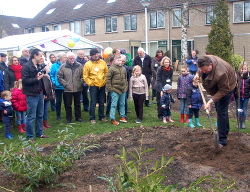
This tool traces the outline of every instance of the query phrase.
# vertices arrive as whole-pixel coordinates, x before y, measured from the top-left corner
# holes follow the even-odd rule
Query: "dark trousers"
[[[218,132],[219,134],[219,143],[223,145],[226,145],[227,143],[227,136],[230,128],[229,125],[228,108],[230,99],[233,92],[232,90],[231,92],[226,95],[223,97],[217,102],[215,104],[216,109],[217,113]]]
[[[157,108],[158,118],[162,118],[162,108],[160,103],[161,95],[160,97],[160,92],[157,91],[156,94]]]
[[[65,107],[66,111],[66,119],[71,121],[72,119],[72,99],[74,96],[74,102],[75,118],[77,119],[81,118],[81,112],[80,101],[81,91],[77,92],[64,92]]]
[[[145,94],[132,94],[134,102],[135,111],[136,111],[137,118],[142,120],[143,116],[143,104],[145,100],[146,96]]]
[[[164,108],[161,108],[162,112],[162,116],[165,117],[170,117],[171,115],[171,113],[170,108],[166,108],[168,107]]]
[[[60,117],[61,115],[61,106],[64,90],[62,89],[57,89],[55,90],[56,100],[56,113],[57,117]],[[65,106],[66,108],[66,105]]]
[[[151,92],[149,91],[150,89],[151,77],[146,77],[147,82],[148,86],[148,89],[149,93]],[[145,103],[146,105],[149,104],[149,100],[145,100]],[[150,97],[150,96],[149,95],[149,97]]]
[[[13,117],[10,117],[3,115],[2,118],[4,125],[4,131],[5,135],[8,134],[10,134],[10,128],[12,121]]]
[[[99,104],[99,105],[98,116],[99,114],[99,119],[101,119],[105,117],[104,114],[104,104],[106,95],[105,92],[105,86],[98,88],[100,87],[95,86],[91,86],[89,87],[90,95],[90,108],[89,112],[90,116],[90,120],[95,120],[95,111],[97,100]]]
[[[87,86],[83,86],[82,95],[83,106],[84,110],[88,110],[89,109],[89,105],[88,92],[89,87]]]
[[[192,119],[193,115],[195,115],[195,118],[199,118],[199,109],[195,108],[189,108],[189,119]]]

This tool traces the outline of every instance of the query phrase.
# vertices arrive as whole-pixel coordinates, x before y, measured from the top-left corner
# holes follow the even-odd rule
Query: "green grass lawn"
[[[81,136],[92,133],[93,134],[101,134],[105,132],[111,132],[116,130],[129,128],[133,127],[144,126],[148,127],[161,126],[166,126],[171,123],[165,124],[157,119],[157,115],[156,104],[151,104],[151,107],[144,107],[144,118],[141,124],[135,124],[136,118],[133,102],[128,100],[129,106],[129,110],[133,112],[128,114],[129,120],[128,118],[128,123],[121,123],[117,126],[113,125],[109,122],[103,122],[99,121],[97,115],[97,124],[91,125],[89,119],[89,112],[82,112],[82,117],[84,121],[82,123],[74,121],[74,116],[72,122],[69,126],[65,124],[66,121],[64,109],[62,107],[62,117],[60,121],[56,120],[55,111],[51,111],[49,107],[48,120],[48,124],[53,126],[44,131],[45,134],[50,136],[50,138],[35,138],[35,140],[38,144],[45,145],[50,145],[58,141],[58,137],[59,135],[58,130],[62,130],[66,127],[69,127],[75,135]],[[0,123],[0,128],[1,132],[0,137],[0,150],[4,149],[3,148],[4,144],[9,144],[12,142],[15,144],[18,140],[18,136],[22,136],[25,137],[25,133],[23,134],[18,132],[16,127],[11,133],[14,135],[14,139],[10,140],[6,139],[4,136],[3,123]],[[179,113],[172,112],[172,118],[176,123],[172,123],[179,127],[186,126],[188,124],[179,123]],[[210,129],[210,125],[207,116],[200,116],[200,121],[204,129]],[[231,131],[239,131],[236,128],[236,123],[237,123],[236,119],[230,119],[230,123]],[[240,130],[240,132],[249,133],[250,129],[246,128],[248,129]],[[247,120],[246,127],[249,127],[250,124]],[[119,115],[117,114],[115,119],[119,120]],[[216,123],[216,118],[213,118],[213,122]],[[179,103],[176,103],[172,105],[179,105]],[[202,113],[205,114],[204,110]],[[190,130],[191,128],[186,127]],[[98,108],[96,108],[97,113]]]

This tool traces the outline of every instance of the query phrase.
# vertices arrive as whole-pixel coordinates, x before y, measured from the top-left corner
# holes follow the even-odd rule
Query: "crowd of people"
[[[202,105],[209,110],[214,102],[218,116],[217,121],[221,148],[227,145],[227,136],[229,129],[228,107],[230,98],[233,94],[238,99],[237,106],[244,110],[239,116],[242,123],[240,127],[245,128],[250,84],[247,65],[245,63],[241,65],[237,76],[231,66],[223,60],[212,55],[197,57],[196,51],[192,51],[192,55],[186,61],[187,65],[181,66],[181,73],[178,78],[176,99],[171,95],[173,78],[173,69],[171,60],[160,48],[156,52],[155,57],[151,58],[140,46],[136,58],[131,59],[131,55],[126,53],[125,49],[113,48],[113,54],[109,56],[109,61],[102,59],[100,51],[95,48],[90,50],[89,57],[85,55],[83,50],[78,50],[76,55],[72,52],[61,52],[56,55],[50,54],[48,62],[40,49],[23,49],[21,58],[14,56],[9,59],[9,65],[6,64],[6,54],[0,53],[0,89],[1,93],[0,108],[6,138],[11,139],[14,137],[10,132],[10,126],[15,113],[19,133],[26,133],[27,140],[34,141],[34,137],[45,138],[50,137],[42,132],[49,127],[48,120],[48,114],[49,102],[51,106],[51,110],[56,112],[56,120],[61,120],[61,110],[63,101],[66,114],[66,125],[73,121],[72,101],[74,101],[74,116],[76,122],[83,122],[82,116],[81,103],[83,111],[88,112],[90,124],[95,124],[97,118],[103,122],[109,122],[108,117],[113,125],[119,125],[119,121],[125,124],[128,120],[127,116],[128,110],[128,98],[133,99],[136,116],[136,123],[141,123],[143,119],[143,106],[151,107],[150,98],[157,103],[157,116],[163,123],[174,122],[171,116],[171,103],[180,102],[180,123],[187,123],[191,128],[202,126],[199,120],[199,111]],[[199,85],[200,81],[207,92],[211,95],[211,99],[204,105],[202,101]],[[239,89],[235,89],[237,78],[241,78]],[[96,109],[98,105],[98,117],[96,117]],[[116,118],[117,109],[120,117]],[[195,115],[195,123],[192,119]]]

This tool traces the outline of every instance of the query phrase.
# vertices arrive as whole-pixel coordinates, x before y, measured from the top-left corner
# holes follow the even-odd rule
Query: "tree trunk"
[[[183,4],[182,15],[182,20],[181,24],[182,28],[182,63],[185,64],[186,64],[186,60],[188,56],[188,52],[187,39],[187,33],[188,17],[188,3],[186,0]]]

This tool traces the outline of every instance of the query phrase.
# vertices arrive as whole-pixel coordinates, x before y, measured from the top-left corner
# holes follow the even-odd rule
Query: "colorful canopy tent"
[[[103,47],[87,39],[68,30],[61,30],[59,31],[53,31],[45,32],[33,33],[18,35],[9,36],[4,38],[0,39],[0,52],[13,51],[18,51],[23,49],[24,48],[37,48],[45,52],[60,51],[67,50],[86,49],[90,49],[95,47],[101,49],[103,49]]]

